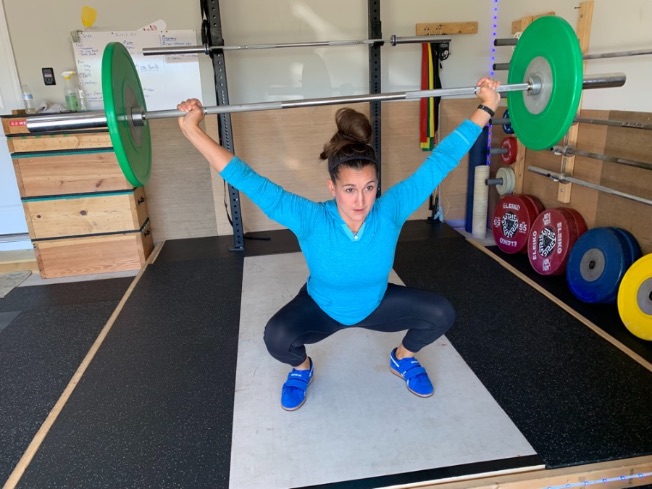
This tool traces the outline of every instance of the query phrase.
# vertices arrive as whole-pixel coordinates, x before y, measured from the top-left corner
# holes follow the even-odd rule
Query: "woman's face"
[[[374,204],[376,197],[378,184],[376,170],[373,165],[367,165],[359,169],[344,166],[339,169],[338,177],[336,181],[328,180],[329,189],[336,201],[339,213],[345,222],[353,232],[357,232],[366,218]]]

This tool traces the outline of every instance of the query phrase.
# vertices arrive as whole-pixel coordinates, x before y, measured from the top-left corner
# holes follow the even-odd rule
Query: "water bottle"
[[[37,112],[35,106],[32,92],[27,84],[22,84],[22,97],[24,105],[25,111],[28,114],[34,114]]]

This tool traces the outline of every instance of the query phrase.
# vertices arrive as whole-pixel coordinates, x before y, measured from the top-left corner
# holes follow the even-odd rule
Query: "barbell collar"
[[[622,192],[612,188],[596,184],[582,180],[560,173],[555,172],[534,166],[529,166],[528,171],[544,176],[558,183],[572,183],[599,191],[631,200],[648,205],[652,205],[652,200],[638,196]]]
[[[626,81],[626,75],[623,73],[610,73],[608,74],[585,75],[583,79],[583,89],[603,88],[622,87]]]
[[[408,44],[430,42],[439,42],[450,41],[450,38],[438,38],[432,36],[401,37],[393,35],[388,39],[344,40],[322,41],[293,42],[289,43],[274,43],[241,45],[219,46],[210,46],[206,45],[198,46],[183,46],[161,47],[143,48],[142,53],[145,56],[171,55],[188,54],[208,54],[213,51],[240,51],[289,48],[339,46],[366,45],[384,45],[385,43],[395,46],[401,44]]]
[[[247,104],[204,107],[205,115],[215,114],[258,111],[323,106],[377,101],[410,100],[433,97],[447,97],[475,95],[479,88],[475,87],[447,88],[402,92],[371,94],[283,101],[252,103]],[[49,116],[45,117],[39,116],[26,117],[26,126],[30,132],[40,132],[62,130],[98,128],[106,127],[106,118],[102,112],[94,111]],[[583,81],[583,88],[590,89],[622,86],[627,79],[623,73],[607,74],[586,76]],[[143,111],[138,108],[133,108],[131,117],[135,125],[144,124],[141,120],[148,120],[181,117],[186,113],[178,110]],[[497,89],[499,93],[536,90],[539,83],[535,80],[531,83],[521,83],[500,85]]]

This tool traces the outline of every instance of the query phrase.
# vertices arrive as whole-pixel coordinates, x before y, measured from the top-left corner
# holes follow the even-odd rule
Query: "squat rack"
[[[202,48],[191,47],[192,52],[203,52],[211,57],[214,73],[216,99],[217,105],[229,105],[225,58],[224,51],[231,50],[249,49],[245,46],[225,46],[222,30],[219,0],[200,0],[202,16]],[[380,0],[368,0],[368,41],[334,41],[318,43],[289,43],[281,45],[252,45],[250,49],[267,49],[277,47],[299,47],[313,45],[339,45],[368,44],[369,94],[381,94],[381,48],[388,40],[382,39],[382,25],[380,15]],[[230,220],[233,230],[234,245],[231,251],[244,251],[244,236],[239,191],[227,183],[231,215]],[[381,100],[369,101],[370,107],[370,121],[372,128],[372,139],[370,144],[376,152],[378,165],[378,194],[380,195],[382,183]],[[230,113],[219,113],[218,118],[219,143],[230,152],[235,153]],[[392,35],[388,42],[393,46],[398,44],[424,42],[423,37],[410,37],[400,38]],[[431,39],[431,43],[444,44],[448,45],[451,39]],[[155,49],[148,49],[145,54],[165,54]]]

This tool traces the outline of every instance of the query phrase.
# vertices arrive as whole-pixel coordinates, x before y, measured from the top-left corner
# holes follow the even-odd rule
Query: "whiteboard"
[[[106,45],[111,42],[121,42],[128,50],[134,62],[143,90],[147,110],[161,110],[174,109],[179,102],[188,98],[202,98],[198,54],[143,56],[142,48],[180,46],[197,46],[197,38],[195,30],[142,31],[117,31],[103,32],[83,31],[79,32],[78,42],[73,42],[73,49],[80,85],[85,92],[90,110],[103,110],[102,81],[102,56]]]

